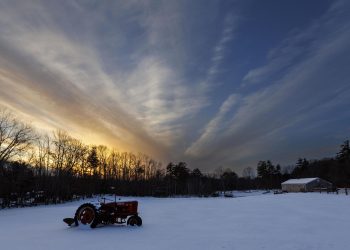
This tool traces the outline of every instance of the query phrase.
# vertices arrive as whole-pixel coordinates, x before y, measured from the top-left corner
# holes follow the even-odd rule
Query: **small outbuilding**
[[[308,178],[294,179],[290,179],[282,183],[281,182],[282,190],[282,191],[289,192],[311,192],[318,189],[318,190],[323,189],[331,189],[333,185],[329,182],[320,178],[316,177],[314,178]]]

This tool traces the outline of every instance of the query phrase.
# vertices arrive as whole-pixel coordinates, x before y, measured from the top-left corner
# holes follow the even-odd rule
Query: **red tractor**
[[[70,226],[74,225],[78,227],[79,223],[84,225],[88,225],[93,228],[100,224],[121,224],[126,223],[131,226],[142,226],[142,219],[139,217],[137,209],[138,207],[138,202],[134,201],[116,202],[117,201],[105,202],[109,199],[104,198],[102,202],[97,206],[91,203],[86,203],[81,205],[76,211],[74,218],[66,218],[62,220]]]

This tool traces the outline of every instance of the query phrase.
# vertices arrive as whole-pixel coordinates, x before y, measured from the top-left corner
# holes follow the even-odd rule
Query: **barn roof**
[[[314,178],[306,178],[294,179],[290,179],[282,183],[283,184],[306,184],[318,179],[320,179],[316,177]]]

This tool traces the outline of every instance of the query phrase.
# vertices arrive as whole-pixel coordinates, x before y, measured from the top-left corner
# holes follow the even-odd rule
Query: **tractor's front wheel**
[[[141,217],[137,216],[138,215],[134,215],[130,217],[129,218],[127,221],[127,225],[133,226],[138,225],[136,226],[140,226],[142,225],[142,221]]]
[[[86,225],[92,227],[90,228],[94,228],[97,226],[98,222],[98,215],[96,207],[93,204],[89,203],[84,203],[86,204],[82,204],[76,211],[74,219],[75,221],[76,226],[78,226],[80,222],[82,225]]]

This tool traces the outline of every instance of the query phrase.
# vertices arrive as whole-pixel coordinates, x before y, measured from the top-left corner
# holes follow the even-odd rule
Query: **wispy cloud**
[[[52,18],[55,14],[50,5],[39,4],[25,5],[13,10],[11,4],[3,4],[1,15],[1,28],[6,34],[1,42],[2,46],[2,69],[9,79],[2,78],[2,86],[7,86],[7,90],[1,93],[8,96],[5,104],[31,115],[34,121],[40,119],[40,123],[46,123],[42,116],[37,115],[43,112],[53,119],[51,129],[57,126],[79,133],[82,137],[94,133],[103,138],[111,143],[126,149],[147,151],[157,155],[165,154],[158,134],[152,134],[152,126],[170,121],[177,117],[167,117],[165,112],[173,113],[170,109],[175,108],[169,97],[168,107],[163,101],[168,97],[164,91],[166,86],[170,87],[174,80],[170,78],[172,71],[155,56],[148,56],[138,57],[138,63],[126,75],[124,71],[113,70],[112,74],[105,70],[100,48],[93,46],[93,41],[86,42],[77,40],[69,34],[70,30],[64,29],[62,23],[52,22]],[[88,11],[85,7],[79,5],[81,13]],[[175,92],[178,93],[177,87],[173,86]],[[13,16],[22,17],[14,20]],[[138,86],[146,86],[143,90]],[[81,36],[86,35],[83,30]],[[15,80],[12,76],[19,76]]]
[[[0,62],[1,103],[32,120],[36,125],[48,131],[57,128],[68,129],[71,133],[91,142],[106,142],[124,149],[147,152],[166,160],[173,150],[169,150],[185,137],[187,129],[186,118],[194,115],[206,105],[205,93],[196,93],[197,85],[188,83],[183,74],[183,69],[178,66],[188,59],[186,44],[181,43],[181,37],[184,33],[183,28],[186,18],[183,13],[184,3],[151,1],[147,2],[132,1],[107,4],[103,3],[95,4],[77,1],[57,3],[49,1],[26,3],[18,5],[11,1],[4,1],[0,4],[1,56]],[[213,53],[212,64],[207,75],[213,75],[222,60],[224,47],[231,38],[231,19],[227,18],[223,33]],[[62,19],[63,12],[66,17]]]
[[[205,4],[201,1],[140,1],[91,2],[79,1],[38,1],[32,2],[0,1],[0,104],[9,107],[45,131],[62,128],[91,143],[106,143],[121,149],[146,152],[166,161],[184,159],[200,165],[204,169],[217,164],[228,166],[249,164],[256,161],[260,156],[282,158],[277,155],[285,137],[297,138],[301,124],[307,123],[313,128],[322,115],[323,125],[333,121],[326,118],[343,106],[350,104],[348,100],[349,31],[350,21],[347,14],[349,7],[348,1],[336,1],[322,17],[316,19],[307,27],[291,31],[287,37],[267,54],[266,62],[260,67],[253,67],[242,77],[241,86],[234,90],[230,79],[220,76],[226,72],[223,68],[236,67],[230,61],[237,48],[235,43],[241,23],[239,7],[225,10],[225,1],[209,1]],[[295,153],[283,158],[284,162],[297,154],[297,149]],[[336,117],[348,117],[344,114]]]
[[[200,137],[187,149],[185,153],[191,156],[199,157],[207,152],[203,152],[204,149],[210,148],[213,143],[215,143],[216,138],[217,134],[221,132],[224,128],[224,123],[225,119],[224,119],[227,114],[231,109],[238,101],[239,97],[238,95],[232,94],[222,103],[219,110],[215,116],[209,121]]]
[[[221,36],[214,48],[213,48],[211,60],[211,64],[208,70],[207,69],[206,77],[202,83],[201,83],[200,87],[206,91],[210,90],[212,87],[216,85],[214,81],[216,76],[220,71],[221,65],[224,59],[227,49],[229,49],[228,44],[233,40],[234,36],[234,32],[238,21],[237,17],[230,13],[226,17],[224,23],[224,27],[221,33]]]
[[[231,166],[239,166],[253,164],[260,159],[271,158],[286,163],[294,160],[299,156],[307,153],[302,144],[293,152],[286,148],[294,140],[305,135],[305,131],[301,132],[298,128],[303,127],[303,124],[317,124],[316,113],[332,117],[332,113],[337,112],[337,107],[349,105],[350,103],[348,96],[350,90],[348,73],[345,68],[350,62],[350,52],[348,44],[350,40],[350,21],[345,15],[344,6],[337,8],[332,7],[326,14],[307,29],[292,33],[281,45],[270,52],[269,62],[260,68],[251,70],[249,74],[243,79],[243,85],[247,82],[264,82],[265,86],[242,96],[234,112],[220,112],[206,125],[210,129],[214,123],[216,126],[216,119],[220,119],[220,124],[226,123],[231,124],[225,129],[214,129],[215,133],[210,134],[210,143],[203,139],[207,136],[206,128],[200,138],[187,152],[193,152],[197,155],[202,155],[202,159],[197,159],[199,163],[220,164]],[[266,85],[266,81],[275,76],[276,71],[289,64],[278,79]],[[299,46],[299,42],[306,37],[312,40],[307,43],[303,43],[302,54],[295,52]],[[308,137],[319,136],[311,130],[307,130]],[[336,101],[339,106],[331,105],[333,109],[325,108]],[[283,65],[278,64],[283,60],[287,62]],[[301,57],[291,63],[297,55]],[[315,149],[313,158],[318,156]],[[312,30],[312,39],[308,34]],[[337,116],[330,119],[341,119]]]

